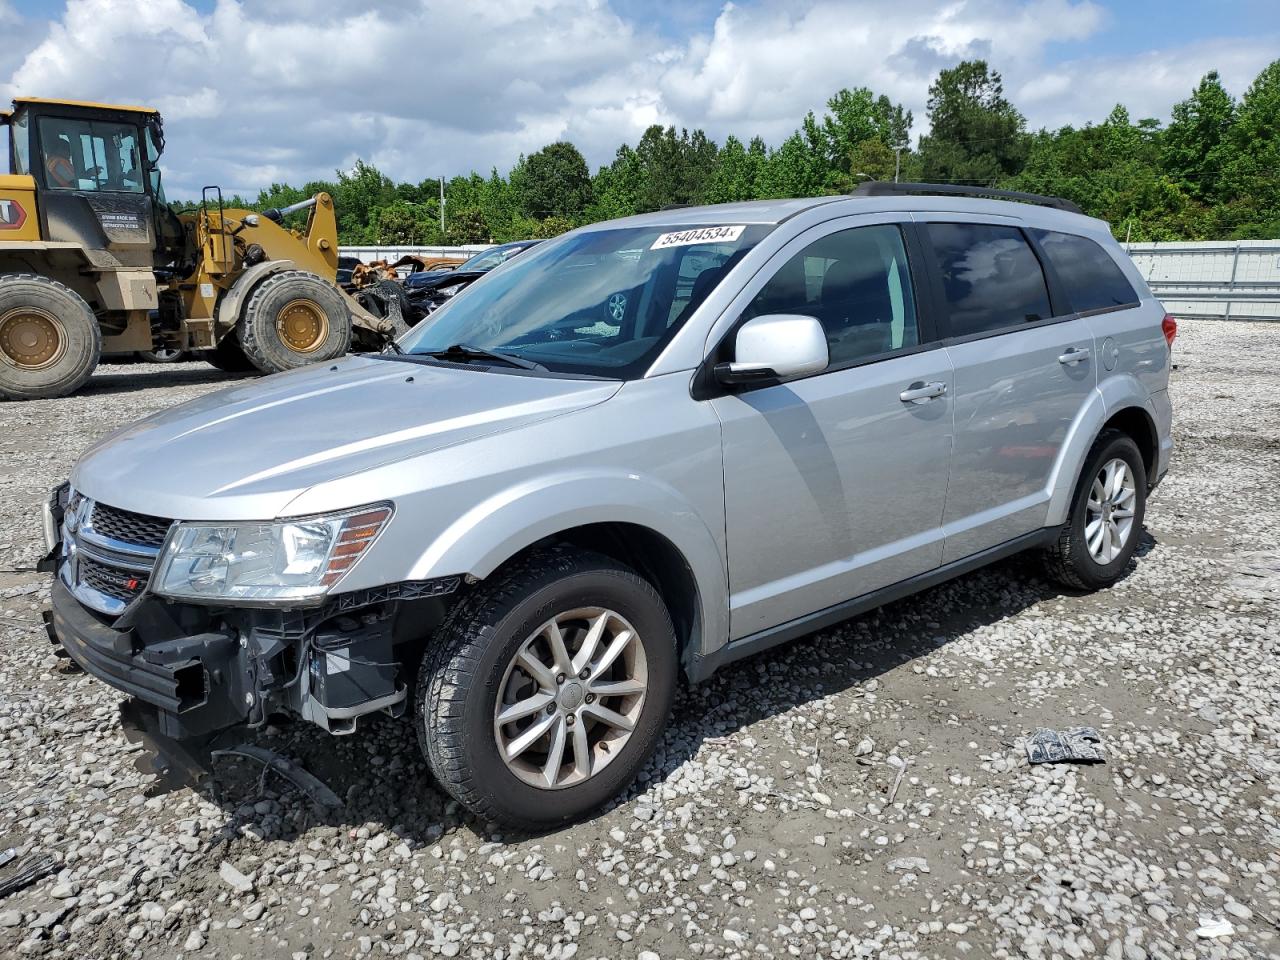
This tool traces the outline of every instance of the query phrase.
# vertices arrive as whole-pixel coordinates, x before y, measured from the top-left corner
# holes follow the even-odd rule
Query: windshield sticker
[[[701,243],[731,242],[737,240],[745,229],[745,225],[721,225],[662,234],[655,240],[649,249],[656,250]]]

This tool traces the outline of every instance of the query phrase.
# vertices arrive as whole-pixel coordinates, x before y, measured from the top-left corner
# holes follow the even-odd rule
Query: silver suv
[[[131,425],[86,453],[46,511],[53,585],[52,636],[79,665],[131,696],[121,712],[169,756],[193,756],[227,733],[286,711],[342,735],[374,711],[409,718],[439,784],[481,818],[535,830],[583,815],[625,789],[660,741],[678,683],[1025,549],[1043,551],[1052,577],[1075,589],[1105,588],[1123,575],[1140,540],[1146,497],[1168,468],[1171,448],[1170,351],[1176,327],[1105,226],[1060,200],[1024,195],[992,200],[928,185],[871,185],[861,195],[680,209],[585,227],[543,244],[482,278],[382,355],[357,356],[231,387]]]

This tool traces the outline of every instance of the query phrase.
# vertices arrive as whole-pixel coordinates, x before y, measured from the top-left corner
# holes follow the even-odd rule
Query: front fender
[[[264,278],[278,272],[296,268],[292,260],[282,259],[262,261],[248,268],[238,277],[219,303],[217,310],[217,326],[221,329],[235,326],[239,319],[245,302],[256,285]]]
[[[1050,501],[1046,525],[1055,526],[1065,523],[1070,510],[1071,500],[1086,457],[1107,421],[1119,411],[1134,407],[1144,410],[1153,423],[1156,412],[1147,390],[1133,375],[1111,375],[1089,394],[1089,398],[1079,411],[1060,450],[1050,478]]]
[[[511,487],[485,499],[458,517],[432,541],[414,564],[409,579],[420,580],[465,573],[482,580],[490,575],[506,560],[536,542],[576,527],[600,523],[626,523],[644,527],[664,537],[681,553],[693,575],[697,590],[702,636],[694,641],[705,647],[714,646],[728,636],[727,576],[723,554],[703,517],[670,486],[658,480],[621,472],[589,472],[540,478],[536,481]]]

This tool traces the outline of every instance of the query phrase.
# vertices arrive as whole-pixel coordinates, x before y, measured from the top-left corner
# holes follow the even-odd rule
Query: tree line
[[[1186,99],[1174,105],[1168,123],[1152,118],[1134,120],[1120,104],[1101,122],[1033,132],[1005,94],[1001,75],[980,59],[942,70],[927,91],[928,133],[911,146],[912,112],[867,88],[841,89],[829,99],[821,117],[810,111],[793,134],[775,146],[730,135],[719,145],[703,131],[651,125],[634,145],[622,144],[611,163],[593,173],[575,145],[561,140],[520,159],[504,178],[496,169],[446,180],[445,228],[441,230],[438,180],[397,183],[363,160],[331,181],[315,181],[299,187],[276,183],[261,192],[252,204],[236,197],[232,205],[278,208],[324,190],[334,195],[342,244],[458,244],[553,236],[577,225],[679,205],[847,193],[864,179],[918,181],[1000,187],[1065,197],[1089,214],[1108,220],[1117,236],[1135,241],[1280,238],[1280,59],[1265,68],[1238,101],[1224,88],[1216,71],[1206,75]]]

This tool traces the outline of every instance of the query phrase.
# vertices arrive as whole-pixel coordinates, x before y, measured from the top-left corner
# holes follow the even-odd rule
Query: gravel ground
[[[500,837],[466,818],[431,785],[407,724],[387,719],[335,740],[298,723],[254,738],[299,760],[347,800],[341,814],[323,816],[284,785],[222,769],[214,786],[151,797],[114,719],[118,695],[99,681],[57,673],[37,612],[47,600],[46,580],[30,570],[39,550],[38,504],[82,449],[121,423],[216,388],[228,378],[202,365],[106,367],[76,398],[0,406],[0,567],[0,846],[56,853],[62,871],[0,902],[0,955],[292,957],[376,955],[496,958],[883,957],[1178,958],[1280,956],[1280,496],[1279,328],[1262,324],[1183,323],[1173,381],[1177,448],[1174,470],[1152,500],[1140,558],[1123,582],[1101,595],[1075,595],[1050,586],[1027,559],[1015,559],[736,666],[681,696],[661,752],[624,801],[590,821],[541,837]],[[1096,725],[1107,747],[1105,765],[1029,767],[1021,743],[1038,726]],[[1224,937],[1196,936],[1212,920],[1230,924]]]

